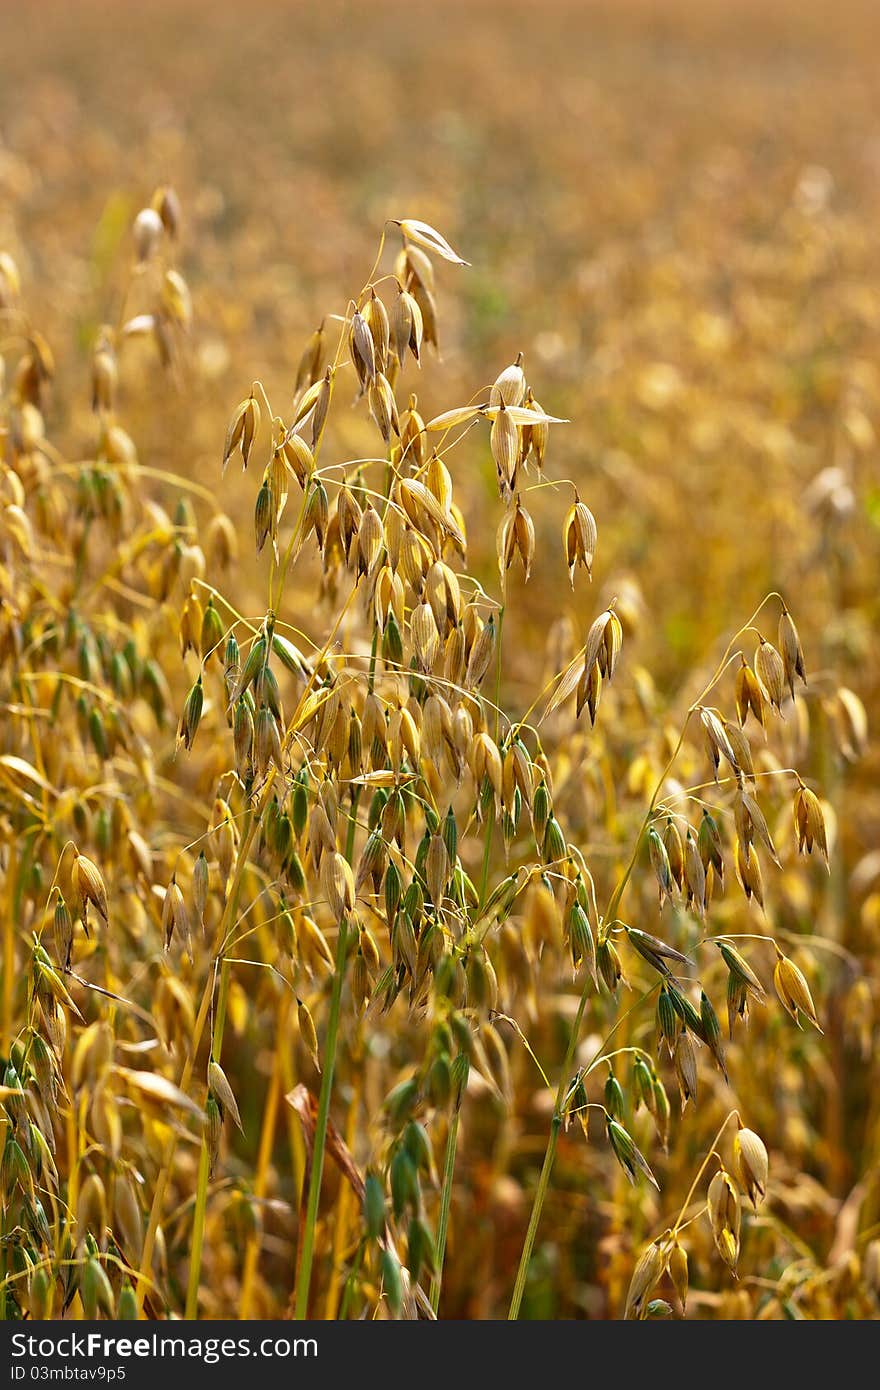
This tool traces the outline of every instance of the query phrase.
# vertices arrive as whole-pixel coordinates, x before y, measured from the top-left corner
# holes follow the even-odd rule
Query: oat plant
[[[602,719],[621,717],[616,695],[626,663],[627,606],[590,597],[598,524],[574,483],[553,471],[557,430],[577,431],[539,404],[546,391],[521,354],[475,381],[469,399],[421,412],[437,392],[440,282],[467,266],[441,233],[416,218],[388,222],[364,285],[314,330],[281,402],[253,379],[217,434],[216,477],[185,477],[142,459],[119,414],[128,363],[156,359],[170,389],[185,389],[193,304],[175,260],[182,210],[165,187],[134,219],[126,290],[91,351],[91,437],[83,457],[50,441],[46,421],[54,370],[50,347],[27,317],[15,262],[0,258],[0,337],[11,368],[3,393],[0,636],[4,720],[0,775],[3,898],[2,1295],[4,1316],[228,1316],[230,1286],[240,1317],[287,1304],[290,1316],[438,1317],[446,1275],[468,1237],[455,1223],[463,1136],[482,1105],[514,1115],[526,1073],[550,1100],[543,1163],[521,1225],[509,1316],[519,1317],[561,1138],[576,1121],[632,1184],[652,1184],[674,1120],[668,1086],[686,1109],[712,1072],[728,1086],[727,1045],[758,1006],[782,1010],[788,1026],[822,1029],[813,960],[835,946],[774,924],[772,876],[795,849],[827,863],[832,848],[821,790],[786,759],[813,701],[832,702],[857,738],[858,708],[823,676],[814,686],[787,601],[771,592],[729,641],[672,732],[644,719],[634,745],[631,806],[602,854],[574,799]],[[757,1212],[768,1188],[769,1157],[744,1095],[733,1096],[678,1215],[643,1246],[621,1312],[638,1317],[685,1311],[689,1246],[704,1214],[723,1269],[737,1270],[745,1204]],[[553,507],[579,624],[567,654],[523,696],[506,678],[523,581],[542,584],[547,508]],[[469,566],[468,537],[476,527],[496,535],[497,573]],[[568,977],[576,994],[556,1041],[537,1026]],[[496,483],[492,508],[458,505],[487,464]],[[778,847],[775,823],[784,800],[791,805],[795,843]],[[743,902],[715,923],[722,892]],[[272,1250],[276,1303],[262,1272]],[[266,1239],[273,1212],[287,1235]]]

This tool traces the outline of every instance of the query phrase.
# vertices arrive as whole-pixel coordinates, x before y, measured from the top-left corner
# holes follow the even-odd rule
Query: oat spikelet
[[[588,632],[584,650],[584,676],[588,677],[595,666],[602,677],[612,680],[622,647],[623,631],[620,619],[611,607],[595,619]]]
[[[794,819],[799,853],[811,853],[814,845],[818,847],[826,866],[830,870],[825,818],[821,803],[814,793],[800,781],[794,799]]]
[[[407,241],[436,254],[456,265],[467,266],[471,263],[462,259],[445,238],[435,229],[425,222],[415,219],[403,219],[395,221]]]
[[[625,1319],[639,1319],[646,1315],[648,1296],[662,1276],[668,1263],[668,1249],[661,1240],[656,1240],[643,1251],[635,1266],[628,1291],[624,1315]]]
[[[355,899],[355,886],[351,868],[344,856],[334,850],[323,855],[321,863],[321,879],[322,887],[332,915],[338,922],[353,911]]]
[[[804,656],[796,626],[787,608],[783,605],[779,621],[778,632],[779,651],[782,659],[785,680],[788,686],[793,701],[795,695],[794,683],[796,675],[803,685],[807,684],[806,680]]]
[[[729,1173],[723,1167],[715,1175],[710,1183],[707,1196],[707,1205],[714,1241],[719,1252],[731,1271],[735,1272],[740,1248],[741,1207],[738,1192]]]
[[[512,406],[520,406],[523,402],[526,390],[526,378],[522,367],[523,355],[521,351],[512,365],[506,368],[496,379],[491,389],[490,396],[490,405],[499,406],[503,403],[505,407]]]
[[[785,695],[785,669],[782,657],[772,644],[761,637],[755,660],[755,669],[766,697],[778,713]]]
[[[229,1082],[220,1064],[211,1058],[208,1065],[207,1079],[209,1091],[221,1108],[222,1113],[229,1115],[238,1129],[244,1133],[237,1102]]]
[[[107,889],[102,875],[96,864],[85,855],[77,854],[72,868],[72,880],[79,901],[81,918],[85,927],[87,923],[87,911],[89,904],[94,906],[106,926],[109,922]]]
[[[735,697],[738,719],[743,727],[750,712],[763,730],[764,726],[764,699],[758,679],[743,655],[735,681]]]
[[[733,1150],[733,1165],[734,1173],[743,1191],[755,1210],[766,1192],[769,1164],[767,1150],[761,1138],[753,1131],[744,1127],[740,1127],[734,1139]]]
[[[535,532],[534,525],[527,511],[523,508],[517,494],[513,507],[508,509],[501,521],[497,535],[496,549],[502,588],[505,584],[507,572],[510,568],[517,554],[521,557],[526,582],[529,578],[535,547]]]
[[[774,970],[774,986],[781,1003],[795,1022],[800,1027],[799,1013],[803,1015],[820,1031],[814,1004],[805,976],[796,964],[777,949],[777,958]]]
[[[518,429],[502,399],[491,428],[490,435],[490,448],[496,467],[500,492],[502,499],[510,498],[515,488],[520,449]]]
[[[162,237],[164,229],[162,218],[154,208],[144,208],[136,216],[133,226],[133,236],[138,260],[143,263],[150,259],[155,255]]]
[[[580,499],[575,491],[575,499],[566,516],[563,526],[563,547],[571,585],[573,589],[575,568],[582,564],[591,580],[593,563],[597,541],[597,528],[594,516],[588,507]]]
[[[305,1003],[297,998],[297,1006],[298,1022],[301,1038],[311,1056],[318,1071],[321,1072],[317,1035],[314,1022],[311,1013]]]

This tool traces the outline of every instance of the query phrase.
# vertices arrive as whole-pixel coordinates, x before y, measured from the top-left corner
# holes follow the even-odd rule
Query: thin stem
[[[207,1194],[210,1166],[210,1157],[207,1145],[203,1138],[200,1156],[192,1236],[192,1246],[185,1314],[186,1320],[195,1320],[198,1315],[198,1300],[207,1200]]]
[[[154,1192],[141,1259],[136,1292],[140,1312],[148,1285],[156,1239],[177,1143],[177,1136],[173,1134],[166,1148]],[[239,849],[232,886],[217,931],[215,950],[224,939],[229,921],[235,914],[251,844],[257,828],[258,821],[249,809]],[[186,1091],[190,1084],[201,1039],[209,1017],[214,988],[215,974],[213,968],[204,988],[187,1054],[178,1083],[181,1090]]]
[[[265,1196],[282,1088],[282,1050],[286,1046],[287,1026],[290,1014],[291,998],[286,992],[282,997],[278,1013],[276,1044],[272,1074],[264,1109],[254,1184],[254,1195],[257,1202]],[[260,1231],[255,1228],[250,1234],[245,1253],[239,1309],[239,1320],[249,1319],[260,1246]]]
[[[738,1111],[734,1109],[728,1113],[710,1144],[709,1148],[695,1176],[677,1217],[672,1229],[672,1236],[674,1236],[680,1228],[698,1185],[713,1155],[717,1158],[716,1148],[727,1126],[732,1118],[740,1119]]]
[[[545,1157],[521,1254],[519,1269],[508,1316],[511,1321],[517,1317],[543,1205],[548,1189],[562,1118],[562,1111],[570,1077],[570,1072],[588,998],[591,978],[587,972],[562,1066]],[[659,983],[647,991],[616,1021],[585,1070],[585,1075],[603,1059],[606,1045],[631,1014],[656,990],[660,988]]]
[[[337,1203],[336,1219],[332,1249],[332,1272],[325,1305],[325,1321],[335,1321],[343,1288],[342,1276],[344,1265],[344,1255],[354,1191],[350,1183],[346,1182],[342,1184]],[[347,1147],[352,1150],[355,1146],[360,1103],[360,1087],[354,1084],[349,1103],[345,1139]]]
[[[192,1249],[185,1317],[193,1320],[197,1315],[207,1198],[207,1190],[210,1162],[207,1132],[202,1139],[192,1238]],[[216,1011],[212,1037],[211,1060],[218,1063],[221,1055],[231,970],[231,958],[225,954],[222,961]]]
[[[555,1110],[551,1123],[550,1133],[538,1185],[536,1191],[508,1315],[509,1321],[518,1319],[533,1247],[553,1167],[561,1124],[561,1116]]]
[[[435,1316],[438,1312],[441,1289],[451,1203],[460,1115],[460,1097],[449,1124],[445,1154],[437,1239],[437,1263],[431,1286],[430,1303]]]
[[[339,1320],[347,1320],[356,1281],[363,1261],[365,1249],[365,1241],[362,1240],[358,1245],[355,1257],[345,1283],[341,1307],[339,1313]]]
[[[494,795],[487,816],[482,865],[479,910],[483,908],[487,900],[491,853],[492,839],[496,818],[495,800]],[[496,745],[498,741],[500,718],[501,648],[505,610],[503,605],[499,610],[496,645],[495,696],[494,705],[495,727],[494,736]]]
[[[503,605],[499,608],[496,648],[495,695],[494,707],[495,713],[495,741],[498,741],[500,710],[501,675],[501,655],[505,610],[505,606]]]
[[[335,969],[332,989],[323,1063],[322,1080],[315,1131],[311,1173],[305,1224],[301,1239],[300,1263],[297,1281],[294,1315],[297,1320],[303,1320],[307,1316],[314,1250],[315,1234],[321,1186],[330,1102],[335,1065],[342,987],[344,978],[347,948],[348,922],[343,915],[339,924]]]
[[[482,910],[487,900],[491,857],[492,839],[495,822],[495,802],[494,795],[487,813],[483,852],[478,912]]]

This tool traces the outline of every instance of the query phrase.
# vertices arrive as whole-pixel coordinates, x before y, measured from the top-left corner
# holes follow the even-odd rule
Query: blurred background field
[[[539,489],[528,499],[538,535],[532,580],[510,582],[503,705],[524,709],[543,685],[547,630],[568,613],[578,635],[616,594],[628,637],[619,674],[593,733],[576,732],[556,792],[604,883],[621,865],[647,800],[643,783],[731,635],[772,588],[784,594],[797,620],[817,700],[800,766],[818,781],[837,825],[830,877],[816,864],[795,875],[789,801],[773,806],[786,868],[774,879],[774,915],[790,929],[831,938],[839,953],[815,953],[813,982],[825,1035],[797,1035],[781,1010],[760,1010],[730,1050],[732,1093],[771,1151],[773,1229],[754,1224],[741,1294],[706,1242],[692,1257],[693,1316],[866,1316],[871,1305],[858,1259],[880,1220],[880,1116],[874,1015],[880,984],[880,764],[875,743],[853,748],[835,701],[839,686],[855,692],[872,728],[880,711],[880,442],[880,100],[876,79],[880,13],[870,1],[651,0],[368,4],[145,0],[145,4],[0,2],[0,248],[15,256],[30,317],[50,341],[58,371],[44,411],[51,438],[69,459],[86,457],[95,433],[89,403],[90,350],[100,324],[115,320],[131,257],[130,222],[158,184],[173,184],[184,208],[179,264],[193,293],[194,327],[175,379],[137,346],[123,375],[118,411],[144,463],[198,480],[242,523],[242,561],[231,586],[241,611],[262,612],[265,565],[251,558],[251,519],[259,472],[219,474],[225,423],[256,377],[286,411],[304,341],[327,312],[341,312],[366,277],[385,218],[418,217],[440,229],[473,266],[437,268],[441,359],[418,402],[426,419],[486,388],[519,350],[542,407],[572,422],[551,432],[546,479],[572,479],[599,522],[593,585],[570,591],[559,536],[571,486]],[[709,1082],[696,1114],[673,1120],[669,1157],[652,1157],[663,1195],[636,1194],[576,1125],[563,1139],[522,1311],[534,1317],[619,1316],[639,1244],[676,1212],[729,1101]],[[481,1091],[466,1102],[441,1314],[454,1318],[505,1315],[546,1133],[549,1101],[520,1055],[509,1109]],[[210,1219],[204,1316],[235,1308],[258,1124],[236,1139]],[[286,1307],[296,1245],[296,1201],[285,1124],[279,1128],[254,1312],[267,1317]],[[470,569],[497,593],[495,468],[485,442],[459,451],[454,487],[469,523]],[[223,1061],[243,1111],[259,1118],[272,1048],[271,1024],[243,1002]],[[537,1051],[554,1052],[571,976],[549,983],[527,1032]],[[316,569],[295,580],[288,619],[325,638]],[[788,1303],[775,1282],[798,1260],[818,1272],[808,1298]],[[185,1284],[186,1211],[167,1232],[172,1286]],[[341,459],[362,449],[364,420],[354,411],[332,442]],[[657,896],[649,884],[630,909],[653,931]],[[208,799],[216,765],[180,771]],[[351,1147],[359,1164],[372,1160],[367,1136]],[[154,495],[171,509],[175,492],[157,481]],[[612,1014],[592,1020],[597,1042]]]
[[[185,416],[188,467],[211,479],[218,427],[248,375],[264,378],[272,398],[284,399],[305,337],[368,267],[385,216],[417,215],[442,227],[474,265],[468,275],[444,278],[443,402],[455,399],[456,384],[488,381],[521,348],[553,411],[572,417],[576,428],[560,433],[554,473],[577,478],[604,528],[597,578],[651,566],[652,625],[662,641],[650,667],[668,680],[702,654],[706,619],[719,632],[730,622],[728,599],[789,577],[828,600],[801,505],[806,487],[824,465],[841,465],[862,487],[842,548],[865,554],[876,535],[871,421],[875,400],[880,134],[871,59],[876,17],[873,5],[718,4],[390,5],[380,19],[365,5],[214,5],[149,3],[135,8],[87,3],[4,8],[3,241],[20,255],[35,323],[76,325],[53,349],[83,366],[96,328],[113,312],[130,218],[155,184],[172,181],[188,211],[183,265],[197,304],[196,362],[185,393],[153,412],[151,392],[125,403],[152,446],[168,450]],[[833,635],[858,655],[867,645],[868,616],[856,591]],[[72,412],[85,394],[65,370],[53,408]]]

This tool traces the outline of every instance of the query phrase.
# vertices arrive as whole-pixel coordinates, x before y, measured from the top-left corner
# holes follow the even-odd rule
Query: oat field
[[[880,709],[880,100],[875,82],[880,16],[870,0],[616,0],[274,3],[0,1],[0,1297],[3,1318],[875,1319],[880,1311],[880,760],[873,734]]]

